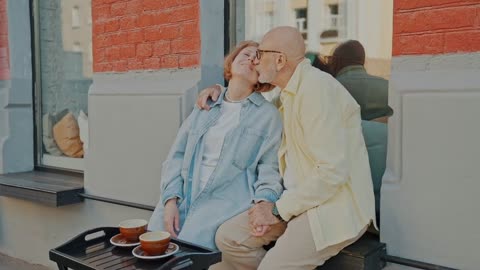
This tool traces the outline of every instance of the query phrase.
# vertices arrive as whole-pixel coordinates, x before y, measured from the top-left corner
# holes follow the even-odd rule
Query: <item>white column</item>
[[[313,52],[317,53],[320,52],[320,35],[323,28],[324,17],[321,15],[324,14],[324,0],[314,0],[312,1],[308,1],[307,16],[307,51]]]
[[[390,58],[391,36],[393,5],[393,0],[384,1],[386,0],[372,0],[358,5],[358,16],[356,24],[358,28],[358,32],[356,37],[364,46],[368,57],[373,58],[381,58],[386,59]]]
[[[342,0],[343,4],[340,5],[340,13],[342,17],[341,21],[341,25],[343,28],[340,37],[344,38],[353,39],[358,39],[359,17],[359,6],[362,6],[358,0]],[[364,7],[366,3],[362,3]]]
[[[288,0],[278,0],[272,3],[274,3],[274,25],[277,26],[291,26],[295,27],[295,18],[293,9],[291,8],[290,1]]]

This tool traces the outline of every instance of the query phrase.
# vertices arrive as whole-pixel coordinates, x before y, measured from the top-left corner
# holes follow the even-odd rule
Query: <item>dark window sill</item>
[[[82,202],[84,199],[77,194],[82,193],[84,189],[83,182],[83,176],[81,175],[66,174],[54,172],[32,171],[32,172],[8,174],[0,175],[0,196],[6,196],[35,202],[54,207],[57,207]]]

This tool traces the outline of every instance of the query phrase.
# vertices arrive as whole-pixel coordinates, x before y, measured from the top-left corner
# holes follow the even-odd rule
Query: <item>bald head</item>
[[[274,28],[265,34],[261,42],[261,48],[271,50],[277,50],[282,52],[286,54],[288,59],[295,62],[299,61],[303,59],[305,54],[305,45],[304,40],[300,32],[296,28],[287,26],[283,26]]]

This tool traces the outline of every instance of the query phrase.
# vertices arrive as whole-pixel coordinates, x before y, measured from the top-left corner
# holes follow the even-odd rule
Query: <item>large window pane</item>
[[[91,27],[91,0],[37,0],[35,9],[37,36],[36,42],[37,62],[36,78],[39,88],[36,92],[37,98],[42,101],[37,104],[37,113],[41,115],[41,123],[37,123],[38,131],[42,135],[36,136],[42,142],[38,142],[38,165],[78,170],[83,170],[83,160],[84,150],[83,143],[80,139],[80,132],[85,133],[82,119],[88,114],[87,101],[87,95],[89,87],[92,82],[92,69],[91,44],[92,40]]]
[[[303,35],[308,53],[313,54],[330,55],[338,43],[351,39],[359,40],[364,46],[367,54],[366,67],[371,74],[388,78],[390,73],[393,0],[372,0],[366,1],[356,0],[245,0],[244,38],[260,41],[265,32],[276,26],[289,26],[296,27]]]

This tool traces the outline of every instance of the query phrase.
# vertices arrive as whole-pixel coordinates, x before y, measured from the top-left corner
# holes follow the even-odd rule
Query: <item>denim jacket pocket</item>
[[[262,132],[249,128],[244,128],[241,133],[237,142],[237,147],[236,145],[233,161],[233,165],[241,170],[243,170],[250,166],[255,159],[262,144],[266,137],[260,133]]]

